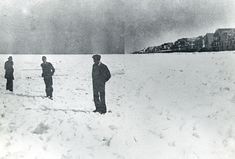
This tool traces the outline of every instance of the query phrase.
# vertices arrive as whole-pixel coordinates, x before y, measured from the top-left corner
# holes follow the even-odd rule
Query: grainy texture
[[[102,56],[102,61],[108,65],[112,75],[106,86],[107,98],[107,108],[112,111],[104,115],[92,112],[95,108],[93,101],[91,78],[92,61],[91,56],[83,55],[47,55],[48,59],[55,65],[56,71],[54,77],[54,101],[40,97],[44,94],[44,84],[40,71],[41,56],[35,55],[22,55],[14,56],[15,66],[15,88],[13,94],[5,91],[5,81],[0,79],[0,159],[16,159],[20,158],[27,159],[80,159],[143,159],[147,157],[151,159],[159,158],[194,159],[234,159],[235,154],[234,150],[235,140],[234,132],[235,114],[235,54],[227,52],[218,54],[209,53],[197,54],[168,54],[146,55],[110,55]],[[0,65],[3,65],[7,56],[0,55]]]

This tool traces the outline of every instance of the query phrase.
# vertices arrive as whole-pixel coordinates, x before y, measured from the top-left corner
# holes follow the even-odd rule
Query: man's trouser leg
[[[7,78],[6,90],[14,91],[13,90],[13,79],[9,78]]]
[[[46,96],[48,97],[49,96],[48,93],[48,78],[44,77],[45,86],[46,88],[45,87]]]
[[[52,88],[53,82],[52,77],[50,77],[49,80],[49,91],[48,89],[49,97],[50,97],[52,98],[53,94],[52,96],[53,90],[53,86]]]
[[[100,111],[100,102],[98,90],[95,88],[93,88],[93,96],[96,109],[96,111]]]
[[[52,97],[53,87],[52,86],[53,82],[52,81],[52,77],[45,77],[44,80],[46,87],[46,91],[45,89],[46,93],[47,98],[48,97]]]
[[[100,101],[101,105],[100,103],[101,113],[106,113],[107,109],[106,111],[107,107],[106,109],[105,95],[105,90],[104,90],[100,92],[99,91],[100,97]]]
[[[7,79],[6,88],[6,90],[9,90],[9,79]]]

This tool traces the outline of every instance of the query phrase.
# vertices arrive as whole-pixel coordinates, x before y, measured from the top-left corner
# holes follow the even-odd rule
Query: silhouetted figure
[[[13,61],[12,56],[9,56],[8,59],[8,61],[6,61],[4,66],[5,72],[5,76],[4,76],[7,80],[6,86],[6,90],[13,91],[13,83],[14,77],[13,72],[14,74]]]
[[[47,62],[47,59],[44,55],[42,58],[43,63],[41,64],[42,70],[42,76],[44,79],[45,84],[46,88],[45,90],[46,92],[46,96],[51,99],[52,99],[53,95],[52,96],[53,90],[53,86],[52,88],[53,82],[53,81],[52,77],[55,71],[54,67],[53,66],[50,62]]]
[[[93,55],[92,57],[94,62],[92,70],[92,74],[93,88],[93,93],[94,101],[96,109],[95,108],[94,112],[98,112],[102,114],[106,113],[107,109],[106,111],[105,94],[105,83],[110,79],[111,75],[109,70],[107,66],[104,64],[100,62],[101,56],[99,55]]]

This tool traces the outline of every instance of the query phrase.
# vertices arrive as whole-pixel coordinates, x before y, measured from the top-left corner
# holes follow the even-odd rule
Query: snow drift
[[[13,56],[15,70],[14,93],[5,91],[4,69],[1,69],[0,95],[0,159],[14,159],[18,158],[31,159],[97,159],[101,158],[132,159],[154,158],[167,159],[196,159],[200,158],[213,159],[233,159],[235,155],[235,130],[234,126],[235,118],[235,55],[231,52],[223,53],[171,54],[137,55],[104,55],[101,60],[108,65],[113,76],[106,86],[107,107],[111,112],[104,115],[90,112],[93,110],[91,74],[92,60],[90,55],[48,55],[48,61],[52,62],[56,70],[54,77],[54,100],[45,99],[44,84],[41,74],[41,55],[17,55]],[[7,58],[7,55],[0,55],[0,66],[2,66]]]

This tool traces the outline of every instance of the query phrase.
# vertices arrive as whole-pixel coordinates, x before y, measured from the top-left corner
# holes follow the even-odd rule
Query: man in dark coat
[[[47,59],[44,55],[42,58],[43,63],[41,64],[42,70],[42,76],[44,79],[45,84],[46,88],[45,90],[46,92],[46,96],[51,99],[52,99],[53,86],[52,88],[53,82],[52,77],[55,71],[54,67],[53,66],[50,62],[47,62]]]
[[[6,90],[8,90],[12,92],[13,90],[13,83],[14,77],[13,72],[14,74],[13,61],[12,56],[9,56],[8,59],[8,61],[6,61],[4,66],[5,72],[5,76],[4,76],[7,80],[6,86]]]
[[[94,101],[96,109],[95,108],[94,112],[98,112],[102,114],[106,113],[107,109],[106,111],[105,94],[105,84],[111,77],[110,71],[109,71],[108,67],[104,64],[100,62],[101,56],[99,55],[93,55],[92,57],[94,62],[92,70],[92,74],[93,88],[93,93]]]

